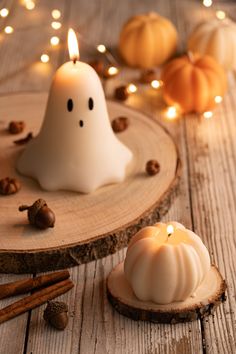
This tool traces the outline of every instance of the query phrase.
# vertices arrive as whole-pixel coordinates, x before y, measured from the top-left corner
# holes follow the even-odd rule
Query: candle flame
[[[75,33],[73,29],[70,28],[68,32],[68,46],[70,59],[74,61],[74,62],[79,59],[79,50],[77,38]]]
[[[173,225],[169,224],[167,227],[167,232],[168,236],[171,236],[173,234],[174,230],[174,229]]]

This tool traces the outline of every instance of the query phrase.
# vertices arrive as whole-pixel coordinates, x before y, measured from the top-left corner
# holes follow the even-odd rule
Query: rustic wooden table
[[[193,323],[173,325],[159,325],[148,323],[135,322],[116,313],[107,301],[106,294],[106,277],[111,268],[124,258],[124,250],[100,260],[71,269],[71,276],[76,285],[72,291],[61,298],[70,304],[70,320],[65,332],[59,332],[47,327],[42,318],[42,307],[0,326],[0,353],[4,354],[103,353],[195,353],[234,353],[236,348],[235,342],[236,304],[235,294],[236,288],[235,236],[236,176],[236,129],[235,118],[236,102],[235,98],[236,82],[234,74],[229,73],[229,91],[222,105],[216,109],[213,120],[198,119],[195,115],[167,123],[161,116],[155,99],[147,94],[136,94],[126,103],[150,114],[161,122],[171,133],[179,147],[183,163],[183,172],[179,190],[167,215],[164,220],[178,220],[201,235],[211,254],[212,259],[219,267],[228,284],[228,300],[218,308],[214,316]],[[215,10],[203,8],[201,1],[153,0],[88,1],[84,0],[38,0],[35,11],[27,11],[15,0],[3,2],[11,9],[9,18],[0,20],[1,31],[7,25],[12,25],[16,32],[7,36],[0,33],[0,93],[43,91],[48,90],[54,70],[67,60],[66,33],[70,25],[82,34],[81,47],[82,61],[92,57],[95,51],[88,44],[96,45],[101,42],[115,47],[122,23],[132,14],[155,10],[171,19],[177,27],[181,38],[180,49],[184,50],[184,43],[187,34],[194,24],[200,20],[212,16]],[[51,27],[51,11],[55,7],[62,11],[62,28],[57,31],[63,42],[60,49],[53,49],[50,53],[50,64],[43,64],[37,61],[41,54],[50,48],[49,41],[54,32]],[[114,86],[134,79],[138,72],[130,70],[123,70],[121,75],[108,83],[106,90],[108,96]],[[224,2],[222,6],[231,16],[236,9],[236,4]],[[12,275],[0,275],[0,282],[13,281],[23,277]],[[1,301],[0,307],[5,307],[11,300]],[[1,198],[0,203],[6,202]]]

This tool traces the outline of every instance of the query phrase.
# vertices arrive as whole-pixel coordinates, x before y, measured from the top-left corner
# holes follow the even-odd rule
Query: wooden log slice
[[[15,139],[24,137],[31,130],[35,136],[38,132],[42,122],[47,98],[47,94],[35,93],[13,95],[0,97],[0,179],[9,176],[18,177],[22,184],[22,188],[18,193],[8,196],[0,196],[0,272],[24,273],[45,271],[73,266],[99,258],[115,252],[126,245],[133,234],[137,232],[140,228],[158,221],[168,209],[170,205],[172,193],[175,189],[180,175],[180,163],[175,144],[167,131],[151,118],[142,113],[115,102],[108,102],[108,108],[111,120],[121,115],[129,118],[130,122],[128,129],[116,136],[133,151],[134,160],[128,172],[127,178],[123,183],[106,186],[89,195],[63,191],[55,192],[47,192],[42,190],[36,181],[19,175],[15,169],[16,161],[24,146],[18,146],[13,143]],[[47,230],[38,230],[28,224],[26,213],[17,212],[19,205],[26,204],[31,205],[37,198],[43,198],[56,215],[55,227]],[[27,124],[24,132],[17,136],[9,134],[6,129],[10,120],[22,120]],[[148,159],[157,159],[160,165],[160,171],[157,175],[150,177],[145,172],[145,165]]]
[[[134,320],[148,321],[158,323],[166,323],[173,324],[181,322],[187,322],[202,318],[213,313],[216,307],[226,299],[225,294],[226,288],[226,284],[218,270],[215,266],[212,266],[207,276],[196,292],[196,296],[190,297],[186,300],[182,302],[176,302],[169,304],[162,305],[151,302],[144,302],[139,300],[134,294],[131,287],[125,277],[124,270],[124,263],[122,262],[115,267],[109,275],[107,281],[107,292],[109,301],[117,311],[123,315],[131,318]]]

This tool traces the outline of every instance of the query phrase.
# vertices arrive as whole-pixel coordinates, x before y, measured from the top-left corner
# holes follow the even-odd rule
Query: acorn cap
[[[44,309],[44,313],[43,317],[46,321],[50,321],[51,318],[63,312],[68,312],[68,305],[63,302],[53,301],[49,301],[45,310]]]
[[[46,201],[40,198],[41,199],[36,200],[33,204],[33,205],[29,207],[28,212],[28,218],[30,223],[34,225],[35,223],[35,219],[38,212],[42,207],[47,206],[47,205]]]

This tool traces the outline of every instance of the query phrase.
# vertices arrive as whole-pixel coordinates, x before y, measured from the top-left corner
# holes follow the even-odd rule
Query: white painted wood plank
[[[236,103],[234,94],[236,87],[235,76],[231,73],[229,77],[229,88],[223,104],[216,109],[212,120],[197,119],[196,116],[186,117],[185,121],[187,134],[188,157],[193,221],[194,231],[203,238],[211,254],[212,260],[218,265],[228,284],[228,299],[224,305],[219,307],[214,315],[204,320],[203,325],[204,348],[207,353],[234,353],[236,346],[236,325],[235,310],[236,306],[235,299],[236,286],[235,277],[236,267],[235,258],[236,254],[235,239],[235,213],[236,197],[235,193],[236,173],[236,147],[235,138],[236,134],[235,115]],[[215,16],[215,10],[222,9],[231,16],[235,15],[236,5],[232,3],[221,4],[217,2],[214,7],[207,9],[196,4],[192,8],[193,17],[188,16],[191,4],[184,2],[182,6],[177,6],[177,19],[183,14],[184,21],[180,21],[184,33],[188,34],[190,29],[198,22]]]
[[[25,339],[26,329],[28,317],[28,313],[26,313],[21,316],[17,318],[11,320],[0,325],[0,354],[7,354],[5,353],[14,354],[23,354],[24,347],[25,343]],[[14,275],[5,275],[1,274],[0,277],[0,284],[6,283],[18,280],[28,276],[30,275],[22,275],[18,276]],[[1,309],[18,300],[21,296],[16,296],[18,297],[13,297],[8,299],[4,299],[0,301],[0,307]]]
[[[65,0],[58,1],[54,0],[50,0],[50,6],[47,0],[41,0],[36,3],[37,10],[33,11],[28,11],[19,5],[18,1],[13,0],[4,2],[10,10],[10,15],[4,21],[0,19],[0,29],[7,25],[13,26],[16,32],[8,36],[1,33],[0,58],[1,56],[0,75],[0,93],[19,91],[36,91],[47,88],[51,80],[51,76],[59,58],[60,51],[53,51],[50,64],[45,66],[36,62],[39,56],[45,49],[48,45],[50,37],[53,33],[50,26],[51,18],[50,11],[55,7],[60,8],[63,16]],[[24,352],[28,314],[24,314],[17,318],[5,323],[0,326],[0,354],[20,354]],[[0,283],[4,283],[14,281],[30,275],[22,275],[18,276],[1,274],[0,277]],[[15,297],[10,299],[0,300],[0,307],[2,308],[17,300],[20,297]],[[7,203],[7,197],[0,197],[0,204]],[[4,122],[4,116],[0,116],[1,122]],[[17,119],[17,117],[12,117],[12,119]],[[45,28],[45,22],[48,24]]]
[[[211,252],[213,261],[218,265],[220,270],[225,277],[228,285],[228,298],[225,304],[218,309],[214,317],[204,320],[204,326],[207,353],[229,353],[233,352],[236,346],[236,317],[235,313],[236,303],[235,298],[236,286],[235,277],[236,267],[235,258],[236,254],[235,233],[235,217],[236,197],[235,192],[236,170],[236,147],[235,138],[236,134],[235,117],[236,102],[233,93],[236,88],[235,81],[230,87],[230,92],[225,99],[224,103],[215,114],[213,120],[197,120],[193,118],[186,120],[187,133],[189,149],[189,157],[191,177],[192,202],[194,222],[194,228],[197,233],[202,236],[208,248]]]

